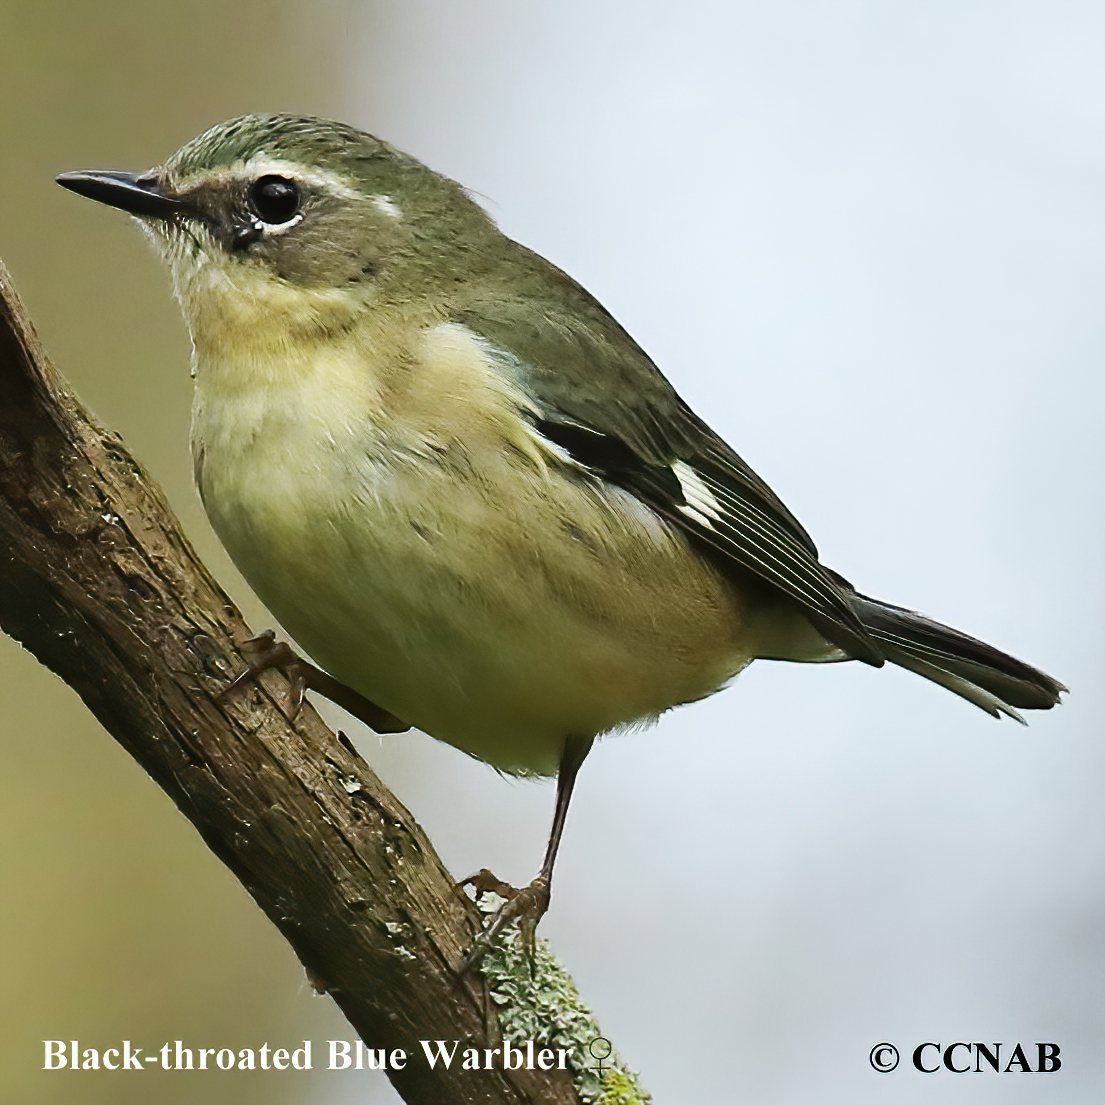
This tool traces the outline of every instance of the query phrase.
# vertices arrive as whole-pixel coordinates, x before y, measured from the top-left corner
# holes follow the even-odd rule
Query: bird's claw
[[[289,682],[289,717],[294,720],[298,716],[307,687],[307,678],[305,666],[285,642],[277,641],[273,630],[266,630],[256,636],[240,643],[238,647],[247,665],[246,669],[229,682],[217,696],[224,699],[241,690],[263,672],[270,669],[280,670]]]
[[[294,721],[298,715],[308,689],[322,695],[362,721],[378,734],[404,732],[411,726],[309,662],[297,656],[285,642],[277,641],[272,630],[267,630],[238,645],[247,664],[246,670],[234,678],[220,693],[220,699],[240,690],[265,670],[276,668],[284,674],[289,684],[289,718]]]
[[[505,899],[512,899],[519,893],[517,889],[499,879],[488,868],[483,868],[478,872],[463,879],[455,884],[457,891],[471,885],[475,891],[475,899],[478,903],[486,893],[491,892]]]
[[[461,965],[462,975],[474,969],[493,946],[498,937],[510,924],[517,922],[522,947],[530,966],[531,974],[536,974],[536,927],[548,909],[550,900],[550,881],[541,873],[526,887],[518,889],[500,880],[486,868],[456,884],[458,889],[470,885],[474,887],[478,902],[486,892],[492,892],[506,900],[494,913],[477,937]]]

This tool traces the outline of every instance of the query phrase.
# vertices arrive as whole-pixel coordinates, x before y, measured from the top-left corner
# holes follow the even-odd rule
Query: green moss
[[[651,1100],[650,1096],[644,1093],[636,1079],[635,1075],[622,1069],[610,1068],[603,1071],[602,1094],[596,1105],[640,1105]]]
[[[538,940],[533,965],[526,953],[518,929],[512,925],[500,938],[498,944],[487,952],[481,966],[494,1002],[503,1038],[512,1042],[533,1039],[536,1046],[566,1050],[576,1090],[584,1105],[646,1105],[652,1100],[603,1034],[589,1009],[584,1005],[573,980],[556,961],[544,940]],[[494,895],[486,895],[479,908],[490,913],[500,904]]]

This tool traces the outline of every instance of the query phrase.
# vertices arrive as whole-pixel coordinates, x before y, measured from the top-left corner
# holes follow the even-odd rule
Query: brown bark
[[[226,702],[218,693],[242,664],[234,643],[250,636],[241,616],[195,555],[160,493],[114,434],[99,427],[67,389],[46,358],[0,265],[0,625],[76,691],[103,725],[158,783],[291,943],[317,988],[328,991],[368,1046],[413,1052],[405,1070],[388,1073],[404,1101],[438,1105],[529,1102],[576,1103],[579,1097],[565,1072],[491,1071],[430,1070],[418,1040],[469,1040],[481,1048],[497,1044],[497,1016],[478,975],[458,977],[457,968],[478,929],[479,913],[458,891],[423,831],[343,737],[330,731],[307,703],[292,722],[282,714],[288,688],[282,676],[267,671],[256,688]]]

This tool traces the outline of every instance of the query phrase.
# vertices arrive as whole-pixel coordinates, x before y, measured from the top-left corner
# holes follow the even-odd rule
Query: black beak
[[[56,178],[58,184],[78,194],[125,211],[133,215],[164,219],[170,219],[189,210],[188,205],[172,193],[162,189],[157,175],[153,173],[135,174],[119,171],[79,171],[63,173]]]

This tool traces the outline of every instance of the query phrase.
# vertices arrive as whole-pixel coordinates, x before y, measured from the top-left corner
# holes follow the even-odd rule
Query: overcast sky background
[[[928,612],[1046,668],[1074,688],[1068,703],[1025,728],[999,722],[907,672],[760,663],[714,700],[675,712],[650,731],[604,741],[584,766],[561,855],[552,909],[542,926],[608,1033],[660,1102],[1096,1102],[1105,1086],[1102,762],[1102,416],[1105,154],[1105,15],[1092,3],[625,3],[414,0],[350,23],[348,117],[477,191],[505,230],[575,275],[623,322],[695,408],[763,475],[816,537],[825,560],[869,593]],[[416,737],[364,745],[426,827],[454,872],[488,866],[521,883],[537,868],[552,802],[552,787],[506,782],[452,750]],[[909,1049],[924,1041],[1059,1042],[1065,1067],[1054,1076],[874,1074],[866,1055],[882,1039]]]

